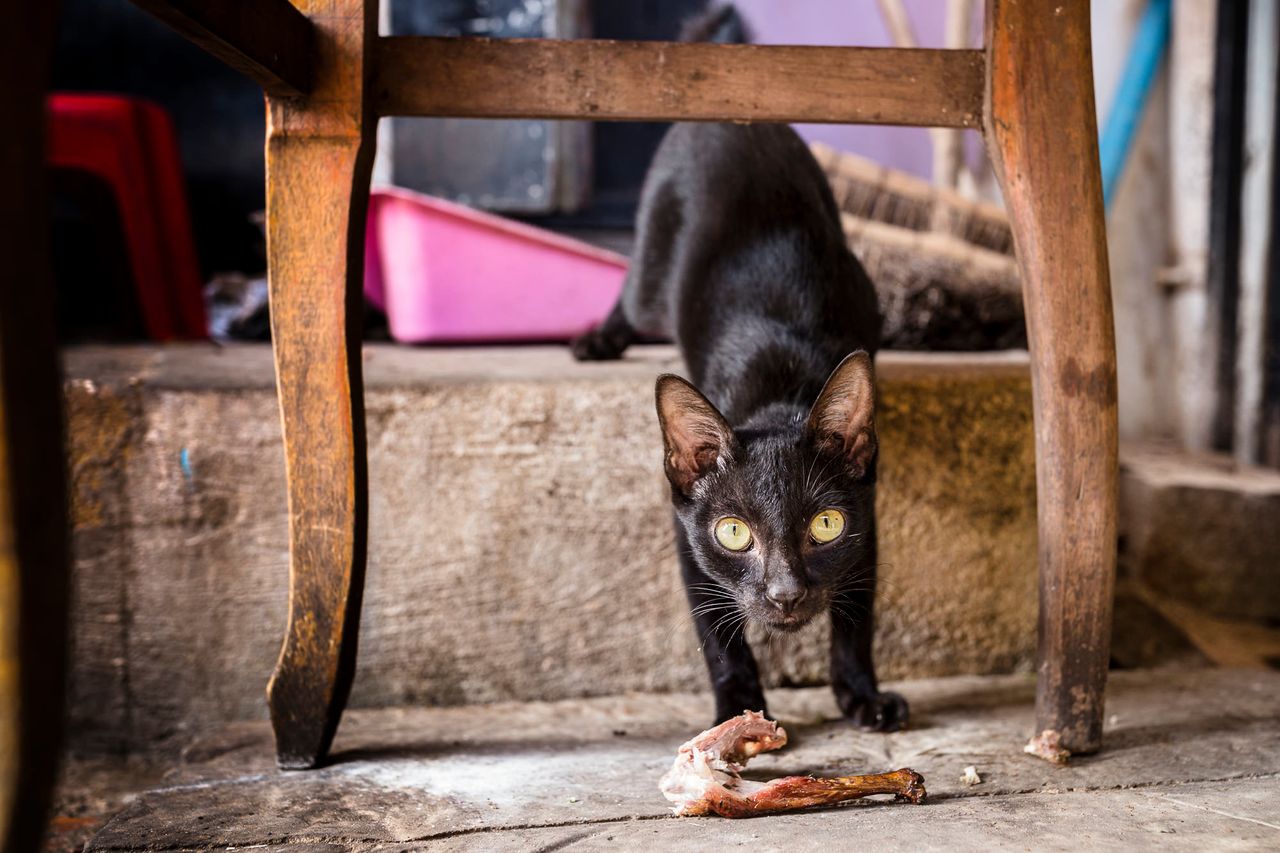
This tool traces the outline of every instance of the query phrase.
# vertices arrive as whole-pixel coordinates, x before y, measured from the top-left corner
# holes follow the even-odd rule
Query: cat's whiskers
[[[733,598],[735,594],[731,590],[720,588],[692,588],[687,591],[698,597],[725,598]]]
[[[863,593],[872,593],[876,592],[876,588],[873,582],[863,585],[849,585],[838,590],[832,597],[832,602],[838,602],[858,604],[861,606],[866,606],[859,599]]]
[[[900,587],[898,580],[884,575],[879,569],[892,568],[891,564],[885,563],[878,563],[874,572],[863,570],[851,574],[841,581],[834,589],[838,591],[854,585],[860,582],[869,581],[864,590],[876,590],[883,588],[893,591],[898,591]]]
[[[686,612],[678,614],[672,618],[671,623],[664,637],[663,642],[669,644],[677,631],[687,627],[692,627],[696,638],[697,634],[697,626],[695,618]]]
[[[727,630],[730,632],[726,641],[726,645],[732,645],[736,637],[743,631],[748,617],[746,611],[741,609],[735,614],[729,614],[733,619],[728,623]]]
[[[833,599],[831,606],[834,613],[851,622],[855,622],[870,615],[870,609],[862,604],[855,602]]]
[[[733,592],[730,588],[725,585],[718,582],[700,583],[687,585],[687,590],[703,590],[715,593],[721,593],[732,594]]]
[[[871,609],[867,603],[852,598],[856,593],[874,592],[876,587],[876,579],[872,576],[860,573],[844,580],[830,592],[830,607],[832,611],[852,621],[856,621],[856,617],[869,615]]]
[[[771,656],[776,656],[785,640],[785,638],[783,634],[766,625],[766,639],[770,652]]]
[[[691,596],[694,600],[691,604],[691,610],[695,612],[712,605],[738,605],[737,597],[724,590],[698,590]]]
[[[663,638],[663,642],[669,643],[679,629],[692,628],[700,646],[705,642],[705,634],[699,636],[698,621],[698,616],[706,616],[723,610],[732,611],[738,606],[736,601],[732,603],[706,602],[710,605],[717,605],[716,610],[709,610],[702,613],[696,613],[691,610],[683,610],[672,616],[671,624]]]
[[[736,600],[728,597],[718,597],[701,602],[690,608],[691,612],[700,612],[705,609],[714,607],[737,606]]]
[[[811,484],[810,478],[806,475],[806,486],[805,490],[806,494],[813,495],[819,493],[836,478],[839,472],[834,472],[822,480],[833,460],[832,458],[828,458],[817,474],[819,485],[816,489]]]
[[[733,612],[741,606],[732,590],[719,581],[708,579],[708,581],[686,585],[686,593],[695,603],[687,610],[674,617],[665,637],[665,642],[670,642],[676,632],[688,626],[692,626],[697,636],[699,618],[719,614],[716,621],[699,639],[700,646],[705,644],[706,636],[728,617],[732,617]]]
[[[818,486],[809,494],[820,494],[839,476],[841,472],[837,470],[826,476],[826,478],[820,480]],[[827,470],[825,466],[819,473],[819,478]],[[828,461],[827,465],[831,464]]]
[[[741,612],[735,610],[725,614],[719,618],[708,628],[703,637],[703,642],[705,643],[707,635],[715,634],[717,629],[722,623],[730,622]],[[746,614],[741,614],[744,618]]]
[[[804,484],[804,491],[806,494],[810,494],[811,477],[812,477],[814,467],[818,461],[818,457],[814,456],[811,460],[806,473]]]
[[[708,585],[702,586],[689,587],[686,591],[696,596],[723,597],[734,597],[735,592],[727,588]]]
[[[892,564],[886,563],[877,563],[877,569],[878,583],[892,590],[899,590],[898,580],[894,578],[885,576],[878,570],[885,569],[893,569]]]
[[[737,608],[737,603],[718,603],[713,606],[709,605],[702,606],[691,611],[690,615],[696,619],[696,617],[727,610],[732,610]]]
[[[717,629],[724,623],[727,636],[724,640],[725,645],[732,645],[735,637],[745,624],[747,616],[744,610],[739,610],[726,614],[718,619],[707,631],[703,636],[702,641],[704,646],[708,636],[717,633]]]

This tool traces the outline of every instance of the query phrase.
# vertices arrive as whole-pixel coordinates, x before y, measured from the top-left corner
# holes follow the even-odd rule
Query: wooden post
[[[281,768],[310,768],[324,760],[346,702],[354,674],[367,538],[367,481],[361,360],[363,241],[374,145],[375,120],[366,97],[377,21],[377,0],[298,0],[316,30],[311,94],[305,99],[268,98],[267,187],[269,278],[273,339],[286,457],[290,526],[290,602],[287,635],[267,693]]]
[[[21,3],[5,10],[6,20],[0,28],[0,115],[4,115],[4,138],[0,148],[0,252],[5,267],[0,280],[0,850],[38,850],[59,754],[65,669],[68,548],[60,368],[57,355],[49,245],[49,210],[45,163],[45,95],[48,87],[55,17],[53,3]]]
[[[239,70],[259,83],[268,95],[274,97],[295,97],[309,94],[314,52],[314,33],[309,20],[288,0],[261,0],[230,2],[226,0],[131,0],[134,4],[144,9],[228,65]]]
[[[1051,4],[1027,0],[987,0],[986,48],[988,52],[985,136],[1009,209],[1022,280],[1031,359],[1036,434],[1040,593],[1037,735],[1047,731],[1072,753],[1094,752],[1100,747],[1109,649],[1116,550],[1117,422],[1115,352],[1092,77],[1089,0],[1059,0]]]

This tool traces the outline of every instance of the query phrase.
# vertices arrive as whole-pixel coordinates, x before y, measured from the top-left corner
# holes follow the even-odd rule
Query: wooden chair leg
[[[1087,753],[1100,748],[1109,649],[1116,549],[1117,419],[1115,352],[1092,77],[1089,0],[987,0],[987,87],[985,134],[1010,213],[1022,279],[1031,358],[1036,436],[1040,591],[1037,733],[1052,731],[1072,753]]]
[[[317,32],[313,90],[307,99],[268,99],[267,190],[269,276],[273,341],[286,456],[290,526],[290,599],[287,635],[267,693],[281,768],[309,769],[324,760],[346,703],[354,674],[366,552],[367,486],[361,360],[363,241],[373,154],[374,119],[366,101],[366,64],[376,32],[376,0],[309,0],[295,5],[310,15]]]
[[[0,283],[0,850],[34,850],[39,848],[59,753],[65,676],[68,546],[60,371],[58,366],[49,247],[48,193],[44,169],[45,107],[53,39],[53,3],[32,3],[13,6],[0,30],[0,113],[6,121],[0,149],[0,255],[5,267]]]

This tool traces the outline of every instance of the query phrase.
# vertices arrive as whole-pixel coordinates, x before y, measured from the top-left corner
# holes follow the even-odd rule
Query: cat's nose
[[[804,587],[793,583],[772,583],[767,587],[765,595],[766,599],[776,606],[785,614],[790,614],[805,598],[807,591]]]

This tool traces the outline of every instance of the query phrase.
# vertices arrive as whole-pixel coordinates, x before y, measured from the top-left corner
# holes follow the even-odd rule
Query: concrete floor
[[[270,732],[262,723],[237,724],[193,743],[154,789],[135,797],[87,790],[112,783],[68,766],[57,822],[63,844],[94,821],[93,808],[124,806],[93,838],[88,850],[215,850],[261,846],[293,851],[640,849],[687,850],[750,845],[762,850],[836,850],[896,845],[922,850],[1133,849],[1280,850],[1280,672],[1208,669],[1114,673],[1109,696],[1106,751],[1059,768],[1021,754],[1032,723],[1033,680],[1025,676],[968,677],[908,682],[897,686],[914,704],[913,728],[890,736],[857,732],[838,721],[830,694],[822,688],[773,691],[772,711],[789,728],[793,742],[779,754],[757,758],[747,775],[835,774],[911,767],[925,776],[930,798],[923,807],[869,800],[824,811],[738,821],[670,817],[656,784],[679,743],[708,723],[709,703],[704,695],[640,695],[560,702],[351,712],[343,723],[329,768],[282,774],[272,764]],[[975,765],[983,781],[972,787],[961,781],[965,766]],[[134,780],[150,781],[135,767]]]

